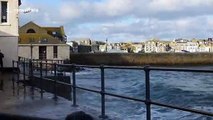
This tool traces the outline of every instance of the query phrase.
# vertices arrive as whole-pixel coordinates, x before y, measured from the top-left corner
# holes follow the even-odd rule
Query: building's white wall
[[[18,4],[18,0],[2,0],[4,1],[8,1],[8,23],[1,23],[0,21],[0,48],[5,57],[4,57],[3,61],[4,63],[4,67],[12,67],[12,61],[14,60],[18,60],[18,8],[19,8]],[[0,11],[1,13],[1,9]]]
[[[143,50],[143,45],[133,45],[134,48],[135,46],[135,50],[133,50],[135,54],[136,53],[137,53]]]
[[[68,45],[41,45],[43,46],[47,46],[47,59],[53,59],[60,60],[69,59],[70,57],[70,46]],[[21,57],[27,58],[31,58],[31,46],[29,45],[19,45],[19,49],[18,47],[19,50],[18,55]],[[32,58],[35,59],[39,59],[39,45],[33,45],[32,54],[33,52]],[[58,58],[53,58],[53,46],[58,46]]]
[[[18,48],[18,56],[20,57],[29,58],[30,60],[31,56],[31,46],[29,45],[19,45]],[[39,59],[39,46],[33,46],[32,49],[32,59]]]
[[[2,0],[4,1],[8,1],[8,23],[0,23],[0,36],[18,36],[18,11],[19,6],[18,5],[18,0]]]
[[[62,59],[62,60],[66,59],[70,59],[70,47],[67,45],[61,45],[63,46],[58,46],[58,59]]]
[[[12,67],[12,61],[14,60],[18,60],[18,37],[0,37],[0,48],[1,50],[4,55],[3,61],[4,67]]]
[[[157,51],[157,47],[155,42],[146,42],[145,45],[145,52],[147,53],[156,52]]]
[[[31,50],[29,46],[24,45],[20,46],[19,44],[18,51],[18,55],[19,57],[30,58],[31,56]]]
[[[39,59],[39,46],[33,46],[33,59]]]
[[[53,46],[47,46],[47,59],[53,59]]]

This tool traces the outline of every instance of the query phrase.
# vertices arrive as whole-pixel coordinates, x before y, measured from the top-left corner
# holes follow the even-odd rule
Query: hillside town
[[[164,41],[159,39],[154,39],[148,40],[144,42],[127,42],[113,43],[109,43],[107,39],[106,42],[96,41],[94,41],[88,38],[86,39],[87,38],[83,39],[77,39],[73,41],[68,41],[67,44],[71,46],[72,50],[72,52],[77,53],[95,53],[99,52],[112,53],[170,53],[168,52],[176,53],[180,53],[180,52],[184,53],[191,52],[189,53],[202,52],[213,52],[213,40],[212,38],[204,39],[191,39],[191,40],[179,38],[179,39],[172,40],[168,41]]]

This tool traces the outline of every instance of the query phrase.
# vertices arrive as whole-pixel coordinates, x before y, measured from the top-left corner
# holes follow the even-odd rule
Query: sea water
[[[160,102],[166,104],[174,105],[182,107],[206,111],[213,113],[213,73],[202,73],[184,72],[154,71],[150,71],[151,97],[152,101]],[[105,91],[112,93],[131,97],[141,99],[145,99],[145,75],[143,70],[121,70],[105,69]],[[110,116],[111,115],[115,115],[120,118],[124,120],[139,120],[146,119],[146,108],[144,103],[132,101],[114,97],[106,96],[106,114]],[[182,111],[163,107],[152,105],[151,108],[152,109],[151,114],[153,120],[213,120],[213,118],[211,117]],[[76,82],[78,86],[84,87],[100,91],[101,87],[101,78],[100,69],[84,69],[86,70],[76,73]],[[77,104],[87,106],[97,110],[97,111],[101,111],[101,99],[100,94],[98,94],[80,90],[77,90]],[[213,69],[213,67],[198,67],[195,69]],[[190,67],[191,70],[196,67]]]

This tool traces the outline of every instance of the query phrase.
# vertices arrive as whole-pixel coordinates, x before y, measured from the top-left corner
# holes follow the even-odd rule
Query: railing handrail
[[[149,66],[149,70],[158,71],[169,71],[184,72],[199,72],[204,73],[202,72],[207,73],[213,73],[213,70],[205,69],[194,69],[186,68],[170,67],[153,67]],[[130,69],[135,70],[144,70],[146,69],[144,68],[148,66],[111,66],[105,65],[104,68],[107,69],[127,69],[132,70]],[[74,66],[73,65],[77,67],[93,68],[100,68],[100,66],[96,65],[86,65],[70,64],[57,64],[57,66],[70,67]]]

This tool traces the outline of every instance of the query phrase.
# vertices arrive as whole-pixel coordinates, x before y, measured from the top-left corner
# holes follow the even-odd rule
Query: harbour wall
[[[81,53],[79,54],[71,54],[70,57],[70,62],[73,63],[77,64],[94,65],[99,65],[103,64],[104,65],[133,66],[142,66],[146,65],[159,66],[171,66],[188,65],[192,66],[193,65],[213,65],[213,53],[148,53],[139,54],[129,53],[131,54],[127,53]]]

